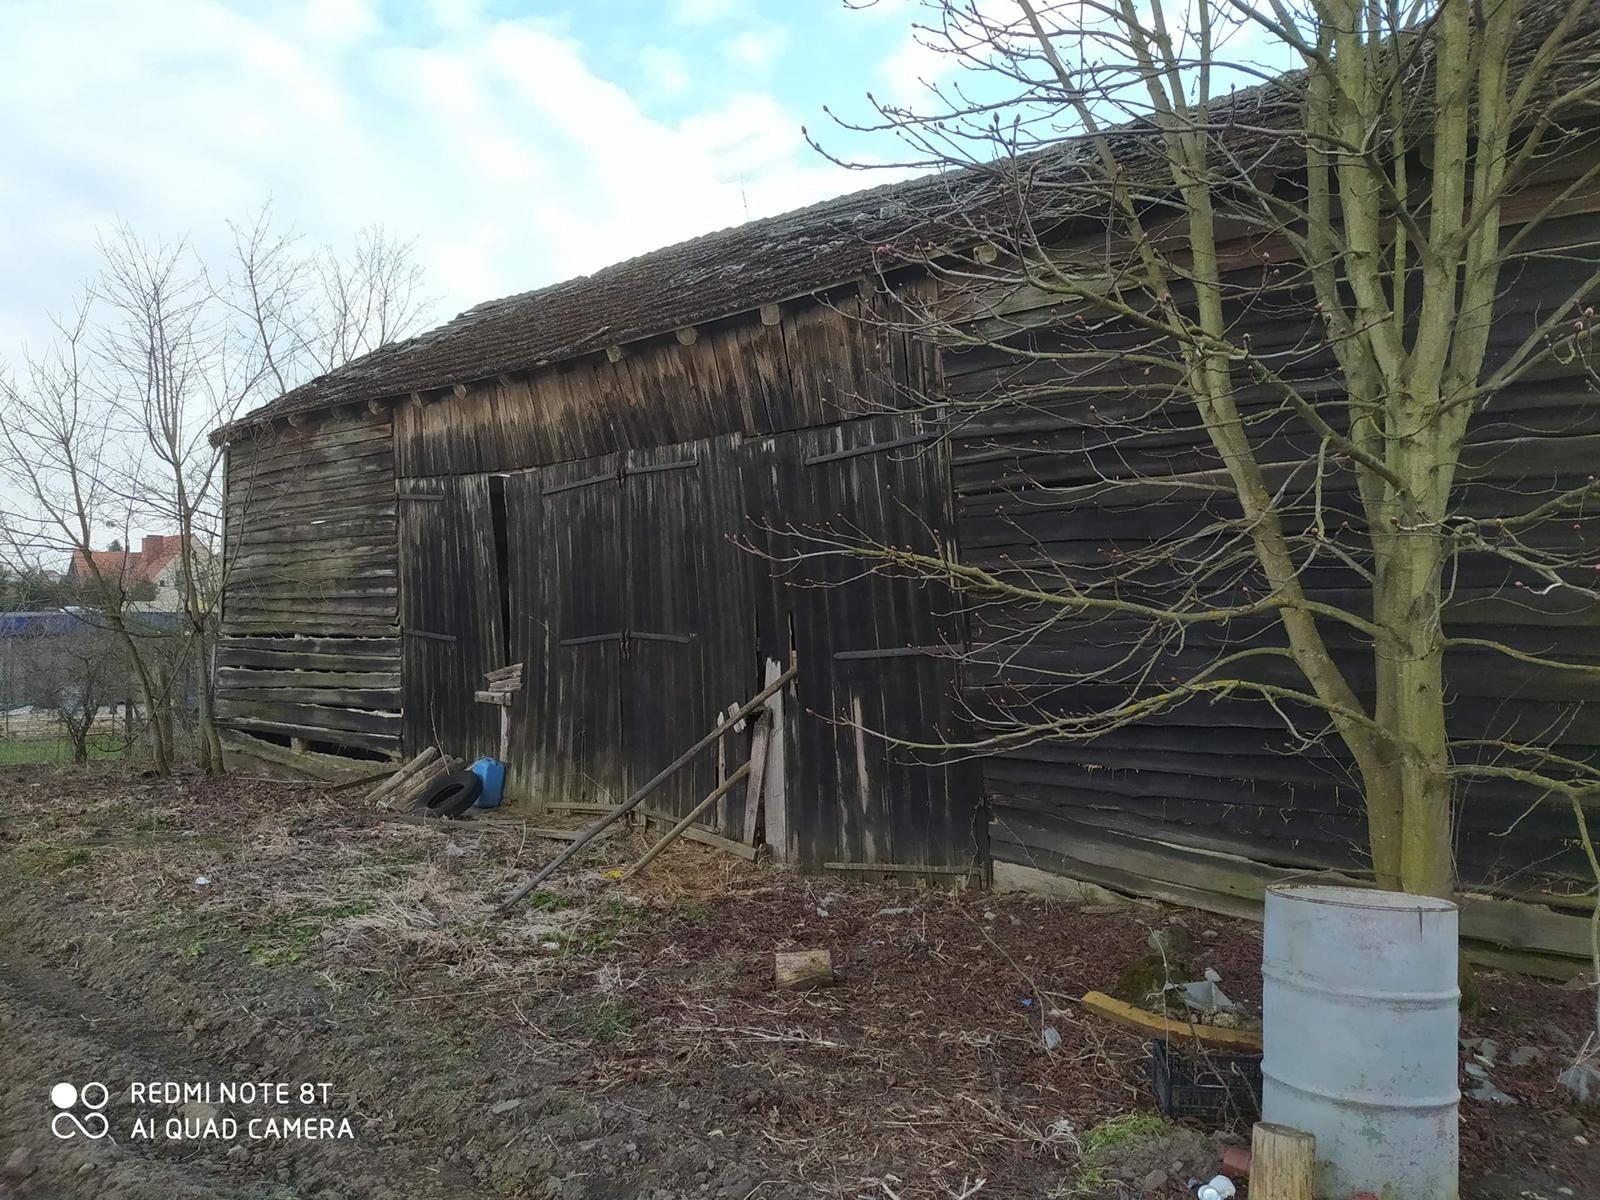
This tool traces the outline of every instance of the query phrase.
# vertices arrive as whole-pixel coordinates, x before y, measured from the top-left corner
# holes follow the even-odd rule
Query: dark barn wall
[[[399,518],[400,626],[404,687],[404,745],[412,752],[434,745],[463,760],[498,753],[499,709],[473,701],[473,692],[484,687],[484,673],[507,663],[499,558],[495,542],[496,522],[490,477],[480,474],[403,481],[397,492]]]
[[[1307,747],[1289,735],[1280,716],[1258,703],[1198,701],[1089,743],[1044,742],[995,756],[983,765],[994,859],[1231,912],[1257,910],[1263,885],[1312,869],[1360,874],[1369,864],[1364,815],[1354,770],[1334,738]],[[1079,575],[1112,570],[1119,557],[1238,514],[1200,475],[1223,465],[1191,413],[1176,404],[1158,413],[1123,391],[1131,379],[1108,359],[1103,396],[1050,394],[1061,371],[991,350],[946,353],[944,368],[951,403],[976,405],[951,440],[962,561],[1003,572],[1030,566],[1043,587],[1056,569]],[[1459,479],[1464,511],[1478,516],[1526,511],[1590,477],[1600,445],[1600,404],[1579,363],[1500,391],[1473,424]],[[1102,616],[1051,620],[1012,602],[986,605],[972,614],[967,694],[978,713],[1018,706],[1041,716],[1092,711],[1129,695],[1117,672],[1143,626]],[[1465,886],[1571,906],[1589,881],[1568,806],[1506,783],[1475,782],[1461,788],[1456,818],[1458,867]],[[1555,734],[1561,751],[1588,760],[1600,750],[1600,687],[1591,675],[1532,667],[1485,649],[1462,646],[1447,655],[1450,719],[1455,737]],[[1453,573],[1447,634],[1500,640],[1518,648],[1600,665],[1600,607],[1577,590],[1539,596],[1493,555],[1463,555]],[[1592,217],[1555,221],[1546,236],[1575,248],[1571,263],[1528,270],[1498,309],[1493,353],[1504,353],[1525,337],[1543,301],[1571,290],[1600,258]],[[1309,498],[1317,446],[1297,418],[1278,415],[1269,396],[1246,392],[1241,406],[1274,482]],[[1195,629],[1182,652],[1157,660],[1151,680],[1193,671],[1227,647],[1282,644],[1275,621]],[[1233,314],[1257,350],[1295,346],[1307,327],[1289,317],[1283,294],[1261,293]],[[1311,597],[1359,609],[1360,581],[1341,565],[1323,565],[1305,577]],[[1332,650],[1359,691],[1370,686],[1371,648],[1344,627],[1323,625]],[[1329,526],[1360,519],[1351,474],[1329,463],[1321,485]],[[1581,921],[1515,930],[1516,940],[1563,953],[1582,953]],[[1288,373],[1314,394],[1328,396],[1332,363],[1323,355],[1285,355]],[[1265,591],[1264,581],[1243,575],[1213,599],[1239,604]],[[1039,310],[1035,345],[1068,348]],[[1110,672],[1103,686],[1067,685],[1061,673]],[[1293,684],[1292,667],[1266,659],[1261,678]],[[1556,521],[1541,538],[1581,538]],[[1313,731],[1325,723],[1310,712],[1295,714]],[[1115,348],[1115,334],[1097,331],[1096,345]],[[1143,660],[1134,654],[1122,676],[1132,680]]]
[[[793,529],[843,528],[932,551],[951,542],[948,459],[919,416],[885,411],[937,382],[936,353],[870,317],[895,312],[895,297],[852,285],[819,304],[787,304],[774,324],[755,313],[654,342],[490,383],[432,404],[396,406],[406,658],[408,747],[433,736],[413,711],[418,702],[460,712],[494,652],[527,665],[512,716],[512,784],[516,793],[544,803],[614,801],[644,782],[798,654],[802,675],[784,701],[784,787],[771,833],[789,859],[808,865],[864,861],[981,867],[987,852],[975,769],[893,749],[882,735],[920,739],[928,728],[958,729],[955,664],[940,648],[960,635],[949,596],[911,582],[864,575],[838,560],[782,561],[810,544]],[[487,477],[503,494],[504,547],[496,559],[491,539],[458,533],[446,552],[428,521],[489,521],[441,503],[404,497]],[[709,752],[651,801],[661,811],[684,813],[715,786],[717,762]],[[505,647],[484,653],[498,633],[453,578],[487,592],[496,574],[504,580]],[[431,639],[413,636],[414,587],[449,599],[429,611]],[[707,815],[709,826],[738,836],[743,809],[735,799]],[[432,662],[425,696],[414,682],[419,657]]]
[[[397,526],[391,425],[388,419],[365,415],[359,418],[325,418],[301,430],[281,425],[228,446],[225,565],[228,572],[216,676],[219,723],[239,741],[260,736],[282,745],[295,738],[323,748],[379,755],[397,754],[401,746]]]

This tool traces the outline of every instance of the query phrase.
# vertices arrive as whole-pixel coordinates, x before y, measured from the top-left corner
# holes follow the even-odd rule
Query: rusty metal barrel
[[[1458,1193],[1458,911],[1449,901],[1385,891],[1321,886],[1278,886],[1267,891],[1263,959],[1263,1119],[1311,1132],[1316,1138],[1316,1196],[1344,1197],[1363,1191],[1410,1200],[1456,1200]]]

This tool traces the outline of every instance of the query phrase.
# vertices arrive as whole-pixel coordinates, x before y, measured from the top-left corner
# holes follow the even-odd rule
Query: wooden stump
[[[831,986],[835,981],[831,961],[831,952],[825,949],[775,953],[774,977],[777,988],[787,990],[807,990],[819,987]]]
[[[1315,1155],[1315,1138],[1312,1134],[1281,1124],[1259,1122],[1254,1126],[1250,1172],[1250,1200],[1312,1200],[1312,1184]]]

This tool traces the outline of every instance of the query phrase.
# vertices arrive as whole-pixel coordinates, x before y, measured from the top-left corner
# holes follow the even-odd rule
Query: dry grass
[[[563,845],[536,837],[512,814],[427,828],[381,815],[351,795],[242,780],[145,783],[106,773],[98,786],[27,783],[0,823],[6,865],[41,874],[195,956],[241,954],[263,971],[307,971],[331,989],[446,1017],[462,1014],[512,1040],[587,1055],[570,1084],[607,1105],[638,1104],[642,1095],[693,1096],[695,1105],[817,1195],[915,1198],[1088,1195],[1076,1170],[1087,1138],[1106,1121],[1152,1107],[1140,1038],[1080,1013],[1075,998],[1112,981],[1143,952],[1151,925],[1188,922],[1235,999],[1259,1001],[1259,931],[1221,918],[1149,908],[1104,913],[1028,898],[902,891],[832,879],[809,879],[682,842],[626,886],[615,878],[650,842],[633,830],[596,844],[503,918],[494,903]],[[769,983],[773,950],[829,946],[844,986],[812,993],[776,993]],[[1465,1109],[1464,1146],[1478,1156],[1509,1153],[1518,1136],[1497,1110]],[[1499,994],[1553,1015],[1585,999],[1547,985],[1504,979]],[[1521,1094],[1528,1105],[1551,1103],[1528,1067]]]

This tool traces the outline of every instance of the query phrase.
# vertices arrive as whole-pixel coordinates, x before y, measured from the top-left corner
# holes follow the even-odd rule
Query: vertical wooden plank
[[[748,565],[730,542],[738,478],[728,439],[710,439],[627,455],[624,485],[629,640],[625,688],[630,783],[641,784],[709,730],[728,705],[741,703],[754,693],[757,656],[744,577]],[[715,759],[707,753],[665,784],[654,807],[682,815],[716,785]]]
[[[622,641],[625,624],[621,495],[617,456],[609,455],[541,470],[541,523],[534,553],[539,566],[549,653],[542,692],[529,695],[524,703],[524,743],[543,746],[536,777],[548,800],[617,802],[626,794],[625,731],[621,701]]]
[[[402,563],[401,568],[402,630],[407,696],[404,740],[413,753],[429,746],[463,759],[494,753],[498,745],[498,718],[495,710],[472,700],[486,670],[505,664],[506,646],[500,603],[500,582],[487,475],[404,480],[401,486]],[[425,500],[404,497],[438,497]]]

